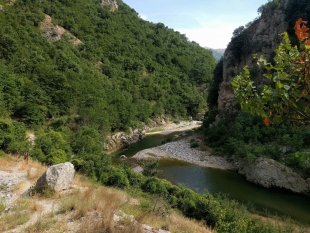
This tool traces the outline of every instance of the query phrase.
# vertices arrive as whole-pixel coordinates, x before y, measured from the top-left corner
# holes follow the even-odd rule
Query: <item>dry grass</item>
[[[291,219],[290,218],[274,217],[267,217],[261,216],[257,214],[250,214],[251,217],[258,220],[263,223],[266,224],[271,225],[278,228],[279,229],[284,229],[288,232],[288,228],[290,230],[289,232],[296,233],[310,233],[310,229],[309,227],[305,227],[299,224],[298,224]]]
[[[200,222],[183,217],[182,215],[171,209],[167,203],[162,199],[156,199],[152,200],[146,199],[142,199],[140,205],[133,206],[126,206],[123,209],[125,213],[129,215],[133,215],[136,220],[142,223],[144,223],[157,229],[162,229],[167,230],[173,233],[211,233],[212,231],[204,226],[202,222]]]
[[[24,224],[30,220],[31,214],[39,210],[40,208],[37,203],[37,202],[33,200],[23,199],[19,199],[15,206],[12,209],[8,214],[1,215],[0,220],[0,232],[3,232],[17,227]]]
[[[7,154],[3,156],[0,156],[0,170],[9,172],[12,171],[12,167],[16,166],[16,162],[18,161],[17,157],[8,155]]]
[[[47,218],[40,216],[34,224],[23,229],[23,232],[28,233],[41,233],[46,231],[50,229],[57,221],[56,219],[52,218]]]
[[[14,186],[13,191],[15,193],[18,195],[20,195],[28,189],[28,183],[27,181],[24,181],[20,182]]]
[[[76,173],[71,189],[58,193],[51,193],[51,195],[40,194],[36,194],[29,199],[19,199],[15,206],[7,213],[0,215],[0,232],[14,229],[18,229],[17,232],[35,233],[52,232],[65,232],[70,231],[84,233],[106,232],[113,233],[123,232],[130,233],[143,233],[142,222],[158,229],[164,229],[174,232],[195,232],[199,233],[210,232],[199,223],[187,219],[175,213],[167,206],[163,200],[157,201],[150,201],[148,197],[138,197],[134,199],[125,192],[95,184],[86,177]],[[14,189],[15,193],[20,193],[29,182],[34,183],[47,168],[30,159],[27,163],[17,158],[7,155],[0,158],[0,170],[3,167],[10,167],[11,171],[22,172],[27,172],[27,177],[28,181],[17,184]],[[118,222],[114,220],[115,214],[120,215],[121,211],[125,213]],[[161,215],[163,209],[165,213],[165,217]],[[34,168],[37,173],[32,173]]]
[[[102,187],[91,186],[84,190],[78,191],[68,196],[61,199],[59,206],[60,206],[59,211],[60,213],[64,213],[68,212],[73,211],[73,219],[78,219],[86,216],[88,212],[95,211],[101,213],[105,212],[103,218],[107,218],[107,221],[110,221],[113,216],[113,213],[122,206],[128,201],[128,199],[125,194],[116,190]],[[112,217],[106,213],[111,213]]]
[[[207,229],[203,222],[199,222],[197,221],[191,220],[175,213],[174,212],[171,216],[169,225],[168,226],[169,230],[173,233],[194,233],[192,232],[199,233],[210,233],[214,232],[210,229]]]
[[[36,181],[47,169],[47,167],[43,165],[36,161],[33,161],[30,157],[27,165],[27,163],[22,163],[25,164],[25,171],[27,171],[27,176],[30,181]]]

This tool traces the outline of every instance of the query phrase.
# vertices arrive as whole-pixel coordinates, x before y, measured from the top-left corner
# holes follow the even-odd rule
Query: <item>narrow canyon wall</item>
[[[227,48],[224,54],[223,67],[223,81],[219,86],[218,108],[222,110],[233,110],[236,104],[234,93],[231,84],[232,79],[241,72],[246,65],[249,67],[251,74],[258,86],[262,85],[265,81],[264,81],[262,69],[257,66],[257,59],[253,59],[253,54],[257,54],[259,58],[262,54],[267,60],[272,58],[274,51],[278,46],[282,40],[281,33],[287,31],[289,25],[285,21],[285,8],[289,2],[289,0],[282,0],[274,10],[272,8],[264,10],[260,18],[252,22],[253,23],[243,31],[241,36],[232,39]]]

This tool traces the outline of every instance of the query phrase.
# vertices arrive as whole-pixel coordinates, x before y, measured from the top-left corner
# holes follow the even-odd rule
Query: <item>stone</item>
[[[268,188],[270,187],[274,187],[286,189],[298,193],[309,193],[309,183],[298,174],[288,167],[272,159],[264,158],[259,158],[254,162],[244,162],[239,163],[239,173],[244,174],[247,180],[252,182],[263,186]]]
[[[127,159],[127,156],[125,155],[121,155],[120,158],[123,159]]]
[[[118,4],[116,0],[102,0],[101,3],[102,6],[109,6],[111,11],[114,11],[118,9]]]
[[[107,137],[107,139],[104,143],[105,152],[106,151],[110,153],[119,149],[130,145],[140,141],[146,137],[145,132],[136,129],[132,131],[132,133],[119,132],[111,136]]]
[[[59,164],[51,166],[50,166],[44,174],[37,180],[36,185],[35,187],[38,189],[47,188],[51,189],[57,192],[60,191],[64,190],[69,188],[69,187],[72,182],[74,175],[75,172],[73,164],[69,162]]]
[[[144,169],[140,166],[135,166],[137,167],[132,168],[133,171],[137,173],[142,173]]]

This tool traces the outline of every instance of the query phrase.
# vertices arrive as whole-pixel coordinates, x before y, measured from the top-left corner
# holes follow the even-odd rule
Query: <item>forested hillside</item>
[[[104,134],[113,131],[126,130],[161,114],[181,117],[194,115],[207,109],[205,90],[212,78],[212,73],[216,63],[210,52],[202,48],[196,42],[191,42],[184,36],[160,23],[155,24],[142,20],[135,11],[121,1],[118,1],[118,8],[112,11],[110,7],[97,0],[83,0],[71,1],[63,0],[49,1],[45,0],[37,1],[24,0],[12,1],[0,0],[2,7],[0,14],[0,99],[1,117],[14,119],[31,128],[37,128],[48,122],[68,126],[76,131],[82,126],[88,125]],[[41,24],[51,16],[53,28],[47,29]],[[62,35],[58,34],[56,24],[68,32]],[[73,43],[74,36],[79,43]]]

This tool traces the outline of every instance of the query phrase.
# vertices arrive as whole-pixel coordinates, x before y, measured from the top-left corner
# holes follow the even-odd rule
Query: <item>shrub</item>
[[[151,160],[153,159],[149,160],[150,159],[146,160],[141,160],[140,159],[139,164],[143,169],[143,170],[142,174],[146,176],[156,176],[159,172],[159,170],[157,170],[159,163],[159,161],[157,160]]]
[[[125,173],[121,171],[117,171],[108,177],[108,179],[107,184],[111,186],[115,186],[121,188],[123,188],[129,186],[129,181]]]
[[[142,186],[142,190],[149,193],[156,194],[167,194],[168,192],[166,188],[165,183],[160,180],[160,179],[152,177],[148,178],[147,178]]]

